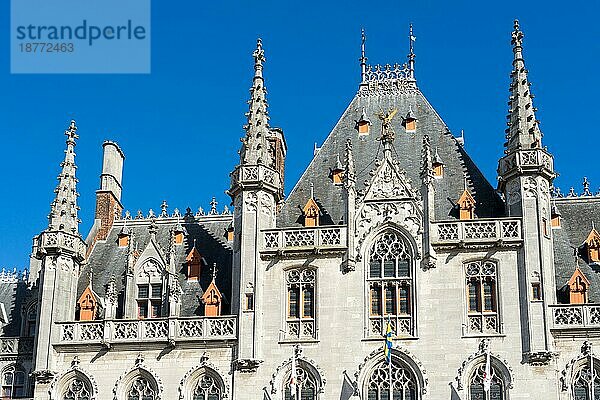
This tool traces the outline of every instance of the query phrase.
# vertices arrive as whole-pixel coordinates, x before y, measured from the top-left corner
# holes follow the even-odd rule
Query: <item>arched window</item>
[[[385,360],[378,363],[371,373],[366,384],[366,389],[367,394],[364,398],[368,400],[414,400],[418,399],[418,388],[417,379],[408,367],[394,356],[390,365]]]
[[[317,379],[305,368],[301,366],[296,366],[296,393],[293,397],[292,394],[290,384],[291,373],[285,378],[284,396],[284,400],[317,400],[318,386]]]
[[[37,319],[37,303],[34,303],[28,308],[25,314],[24,336],[31,337],[35,336],[36,327]]]
[[[64,392],[61,397],[61,400],[90,400],[92,397],[92,392],[91,385],[87,381],[77,376],[69,381],[67,385]]]
[[[195,387],[193,394],[193,400],[222,400],[222,389],[220,383],[213,376],[208,374],[203,374],[198,380]]]
[[[595,362],[593,372],[590,366],[589,359],[588,362],[574,374],[573,383],[573,400],[596,400],[600,394],[600,376],[596,368],[600,368]]]
[[[467,326],[468,333],[500,333],[500,325],[498,309],[497,284],[497,266],[495,262],[488,260],[480,260],[467,263],[465,267],[466,280]]]
[[[126,400],[156,400],[158,391],[155,384],[145,377],[144,376],[140,376],[133,380],[126,393]]]
[[[305,268],[303,269],[293,269],[287,272],[286,276],[287,290],[286,333],[288,338],[312,338],[316,337],[315,321],[315,293],[316,273],[315,269]]]
[[[469,381],[469,400],[506,400],[505,389],[505,384],[500,373],[493,364],[490,366],[491,380],[489,393],[485,391],[484,382],[486,365],[485,362],[478,365],[474,370]]]
[[[401,236],[394,231],[387,231],[377,238],[371,247],[369,257],[369,263],[367,275],[369,295],[369,334],[374,336],[383,334],[389,317],[394,332],[397,336],[408,335],[413,335],[413,300],[414,296],[413,289],[413,263],[408,244]]]
[[[2,376],[2,393],[1,399],[13,399],[22,398],[26,397],[26,382],[25,380],[26,376],[25,371],[15,365],[11,365],[3,371]]]

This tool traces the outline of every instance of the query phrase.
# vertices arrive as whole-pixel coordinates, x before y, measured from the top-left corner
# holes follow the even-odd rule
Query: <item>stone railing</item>
[[[553,328],[556,329],[600,328],[600,304],[590,304],[572,305],[550,305],[549,308],[551,311]]]
[[[532,149],[528,150],[521,150],[503,157],[500,162],[500,173],[504,174],[510,170],[522,168],[524,169],[531,168],[537,168],[541,167],[551,171],[553,171],[553,158],[544,149]]]
[[[61,252],[65,250],[73,254],[81,259],[83,259],[86,252],[86,244],[80,236],[70,234],[65,232],[55,231],[48,232],[44,231],[41,234],[34,238],[33,251],[34,254],[54,249],[58,252]]]
[[[2,356],[6,355],[29,354],[33,353],[33,349],[34,337],[0,337],[0,355]]]
[[[262,230],[262,241],[262,252],[295,251],[306,251],[333,250],[345,248],[347,244],[346,235],[347,231],[345,226],[335,225],[309,228],[293,229],[280,229]]]
[[[60,336],[57,344],[103,343],[104,344],[134,342],[179,341],[210,340],[231,340],[237,338],[237,316],[222,316],[220,317],[163,318],[139,320],[110,320],[83,322],[67,322],[57,323],[60,327]]]
[[[434,245],[448,245],[464,243],[465,244],[503,243],[520,242],[522,239],[521,220],[517,219],[479,219],[477,220],[437,222],[433,223],[433,228],[431,232],[431,240]]]

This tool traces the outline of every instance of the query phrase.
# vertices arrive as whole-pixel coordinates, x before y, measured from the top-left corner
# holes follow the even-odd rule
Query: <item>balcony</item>
[[[261,254],[263,258],[270,258],[283,255],[287,256],[313,254],[342,253],[346,250],[347,242],[347,233],[346,226],[335,225],[309,228],[293,229],[271,229],[262,231],[262,243]]]
[[[73,344],[101,344],[109,347],[113,344],[126,343],[153,342],[167,342],[172,343],[192,341],[216,341],[235,340],[237,336],[237,316],[221,316],[219,317],[163,318],[140,320],[108,320],[84,322],[62,322],[57,324],[60,328],[60,336],[57,345]]]
[[[590,336],[591,330],[596,334],[593,336],[600,336],[600,304],[584,304],[576,305],[568,304],[566,305],[550,305],[549,308],[552,318],[552,323],[551,327],[552,331],[555,336],[583,337]]]
[[[514,219],[482,219],[463,221],[456,221],[436,222],[432,224],[431,239],[433,246],[441,249],[464,248],[514,247],[520,246],[522,238],[521,220],[512,218]]]

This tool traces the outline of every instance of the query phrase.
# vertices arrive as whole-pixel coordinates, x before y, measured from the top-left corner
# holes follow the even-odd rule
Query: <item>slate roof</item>
[[[0,328],[2,333],[0,336],[5,336],[9,337],[14,336],[20,336],[22,321],[22,309],[24,305],[28,304],[33,295],[32,291],[28,287],[26,281],[19,279],[17,281],[5,282],[0,282],[0,303],[4,304],[8,319],[8,323]]]
[[[176,247],[176,263],[179,281],[183,291],[180,316],[202,315],[204,308],[200,301],[201,296],[212,280],[212,269],[213,263],[217,264],[218,271],[216,283],[224,297],[223,312],[228,313],[230,308],[231,284],[232,244],[225,239],[225,231],[232,221],[232,215],[209,215],[198,217],[188,216],[180,221],[187,234],[182,245]],[[124,289],[127,260],[127,248],[120,248],[117,243],[118,235],[123,225],[123,221],[116,221],[109,234],[106,241],[97,242],[89,256],[87,263],[82,270],[78,286],[78,297],[82,294],[89,281],[89,270],[93,272],[93,290],[100,296],[105,296],[106,286],[113,274],[116,279],[116,287],[120,303]],[[200,281],[187,281],[186,277],[187,267],[185,258],[194,245],[194,239],[197,249],[208,264],[202,267]],[[150,240],[149,230],[150,219],[127,221],[140,253],[145,249]],[[157,228],[156,240],[166,255],[169,248],[170,230],[176,226],[177,222],[176,218],[156,218]]]
[[[476,214],[479,218],[504,217],[504,207],[501,199],[449,130],[447,126],[420,91],[406,93],[398,91],[392,94],[372,96],[356,95],[320,148],[288,197],[278,217],[278,227],[286,227],[299,225],[301,221],[301,212],[298,207],[304,206],[310,196],[310,184],[313,183],[315,196],[322,209],[334,224],[344,223],[345,206],[343,199],[343,186],[334,185],[329,177],[330,169],[334,168],[338,154],[345,165],[345,143],[349,137],[352,141],[356,170],[357,191],[363,189],[365,180],[370,179],[369,173],[375,166],[375,159],[383,159],[383,149],[378,139],[381,135],[381,123],[376,113],[394,108],[400,110],[391,123],[396,134],[394,143],[395,155],[401,168],[412,181],[413,190],[420,191],[421,156],[423,135],[429,135],[433,153],[437,149],[439,156],[444,164],[444,178],[435,180],[435,217],[439,220],[443,220],[456,218],[452,210],[453,206],[449,198],[455,203],[464,189],[464,177],[466,173],[468,187],[476,201]],[[365,115],[372,123],[370,134],[360,136],[355,128],[356,120],[360,119],[364,107]],[[406,116],[411,108],[417,120],[416,133],[408,133],[402,125],[402,116]]]
[[[581,246],[591,231],[593,222],[596,227],[600,227],[600,197],[566,197],[553,199],[562,218],[561,227],[553,230],[554,255],[556,283],[558,291],[565,285],[572,275],[575,269],[575,264],[573,252],[573,248]],[[600,265],[590,265],[578,257],[578,264],[581,270],[591,283],[588,294],[588,300],[592,303],[600,302]]]

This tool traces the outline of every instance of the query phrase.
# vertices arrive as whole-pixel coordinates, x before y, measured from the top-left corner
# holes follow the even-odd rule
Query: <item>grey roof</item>
[[[439,156],[444,162],[444,178],[435,180],[435,215],[438,220],[453,218],[451,198],[455,203],[464,189],[464,177],[466,173],[468,187],[476,201],[476,216],[481,217],[495,217],[504,216],[504,207],[502,201],[493,188],[460,145],[456,141],[446,125],[421,93],[397,93],[375,96],[356,95],[321,147],[288,197],[278,217],[278,226],[283,227],[299,224],[301,220],[301,213],[298,206],[304,206],[310,195],[310,182],[314,183],[315,196],[327,217],[323,221],[330,219],[333,224],[343,223],[345,208],[343,200],[343,186],[333,184],[328,176],[338,154],[343,155],[346,141],[349,137],[352,142],[356,168],[357,190],[364,189],[364,181],[370,178],[369,173],[374,167],[376,158],[383,159],[383,150],[378,139],[381,134],[381,125],[376,113],[394,108],[399,110],[399,115],[406,115],[410,108],[418,121],[416,133],[407,133],[402,125],[402,118],[396,117],[391,123],[396,134],[394,143],[395,155],[401,168],[412,181],[412,189],[420,190],[421,153],[424,134],[429,135],[432,148],[437,149]],[[374,122],[368,135],[359,135],[355,127],[355,121],[360,119],[364,109],[367,118]]]
[[[555,263],[555,272],[557,289],[560,290],[567,282],[573,274],[575,267],[573,248],[581,246],[589,234],[592,228],[592,223],[600,227],[600,198],[594,197],[555,198],[556,205],[560,210],[562,221],[561,228],[553,230],[554,255]],[[578,265],[591,284],[589,289],[588,296],[590,302],[600,302],[600,265],[589,265],[582,259],[578,257]]]
[[[1,328],[2,334],[1,336],[20,336],[21,331],[23,307],[33,298],[33,291],[28,288],[26,281],[20,279],[16,281],[6,282],[0,282],[0,303],[4,304],[8,319],[8,323]]]
[[[182,225],[186,233],[183,245],[176,247],[176,263],[179,281],[183,291],[180,316],[202,315],[203,309],[200,298],[212,279],[212,265],[216,262],[218,270],[216,284],[224,296],[223,313],[229,312],[231,293],[231,277],[232,247],[225,237],[226,228],[230,225],[232,218],[230,215],[195,217],[188,216],[181,220]],[[117,243],[118,235],[121,230],[123,222],[118,222],[111,230],[106,241],[97,242],[89,256],[88,261],[81,273],[78,288],[78,296],[82,293],[88,285],[90,267],[93,272],[93,290],[101,296],[105,296],[106,286],[113,274],[116,279],[116,287],[120,302],[124,287],[124,280],[127,262],[127,248],[119,248]],[[202,267],[200,281],[186,281],[186,256],[194,245],[194,239],[197,248],[208,265]],[[128,226],[133,234],[134,242],[141,253],[150,241],[150,235],[148,231],[150,219],[128,221]],[[169,247],[170,232],[177,224],[177,219],[172,218],[166,219],[158,218],[156,240],[166,254]]]

